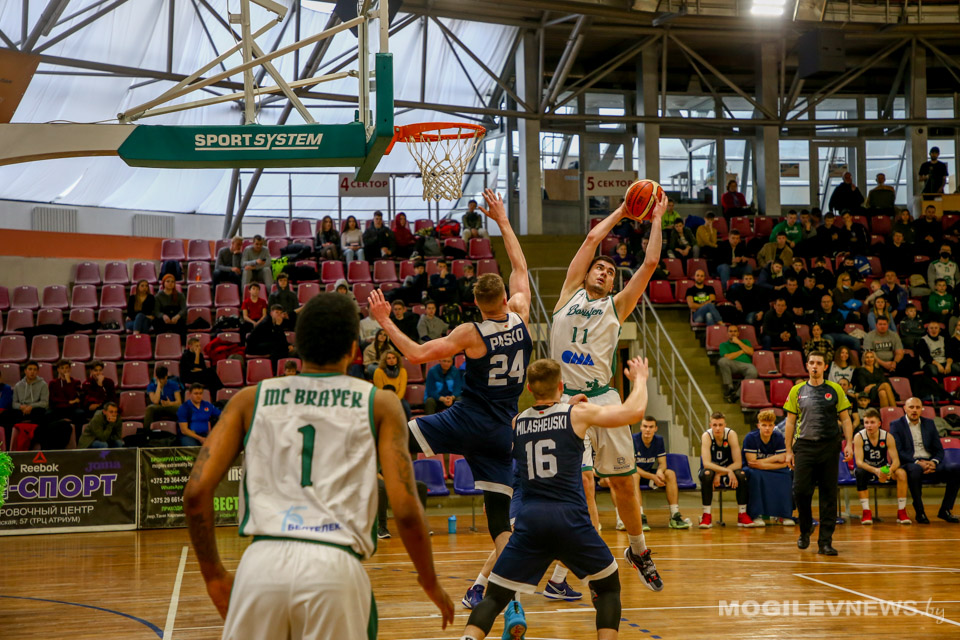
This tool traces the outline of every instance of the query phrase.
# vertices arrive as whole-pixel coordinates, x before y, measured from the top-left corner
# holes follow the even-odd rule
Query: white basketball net
[[[421,134],[420,139],[410,137],[399,140],[408,144],[408,149],[421,170],[423,187],[423,200],[459,200],[462,196],[463,176],[470,161],[475,155],[484,136],[483,133],[471,128],[450,128],[440,131]],[[456,137],[449,139],[437,139],[439,135]]]

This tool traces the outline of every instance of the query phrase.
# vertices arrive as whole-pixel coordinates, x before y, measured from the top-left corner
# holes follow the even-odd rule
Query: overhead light
[[[753,0],[753,5],[751,8],[751,15],[772,17],[773,16],[781,16],[784,12],[786,0]]]

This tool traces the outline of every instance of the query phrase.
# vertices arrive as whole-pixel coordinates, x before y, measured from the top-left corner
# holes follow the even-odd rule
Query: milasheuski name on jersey
[[[566,418],[566,414],[555,414],[541,418],[525,419],[517,422],[516,429],[516,435],[523,435],[531,433],[538,433],[551,430],[558,430],[565,429],[567,425]]]
[[[238,150],[255,150],[259,151],[282,150],[303,150],[318,149],[323,137],[323,133],[235,133],[227,134],[195,134],[194,139],[195,151]]]
[[[263,403],[264,407],[275,405],[289,405],[289,393],[293,391],[293,404],[325,407],[364,408],[361,403],[364,397],[362,392],[344,389],[312,390],[284,388],[285,389],[268,389],[264,391]]]

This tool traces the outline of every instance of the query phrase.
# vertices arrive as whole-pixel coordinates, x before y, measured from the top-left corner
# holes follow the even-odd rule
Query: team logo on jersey
[[[573,304],[568,310],[567,316],[579,315],[588,319],[596,316],[603,315],[604,311],[605,310],[597,308],[589,309],[581,309],[578,304]]]
[[[589,354],[582,354],[571,351],[563,351],[561,358],[562,362],[566,364],[589,366],[595,366],[594,362]]]
[[[833,399],[833,395],[832,394],[828,392],[824,396],[827,401],[829,401]]]
[[[881,440],[879,444],[879,447],[886,447],[886,442],[883,440]]]
[[[294,506],[284,511],[280,512],[284,517],[282,523],[281,530],[285,532],[291,530],[298,529],[303,526],[304,522],[302,516],[298,512],[307,508],[303,506]]]

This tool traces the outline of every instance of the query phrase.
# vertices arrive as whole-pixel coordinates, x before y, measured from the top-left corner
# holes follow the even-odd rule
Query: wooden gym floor
[[[661,593],[648,591],[621,561],[623,615],[621,639],[831,638],[888,635],[927,639],[960,637],[960,526],[935,521],[931,526],[899,526],[892,520],[866,528],[857,521],[836,527],[835,543],[841,556],[829,559],[815,554],[816,542],[805,552],[795,548],[796,528],[736,529],[734,509],[726,508],[727,528],[676,530],[666,528],[666,509],[648,511],[653,530],[645,534],[666,585]],[[222,623],[207,597],[184,529],[0,538],[0,639],[9,640],[60,639],[219,639]],[[477,574],[492,545],[486,532],[468,532],[469,515],[460,516],[460,533],[447,536],[444,516],[431,516],[435,558],[441,580],[458,606],[454,627],[442,632],[433,608],[418,587],[399,537],[380,541],[378,553],[366,564],[379,608],[380,638],[391,640],[458,638],[469,614],[458,602]],[[556,602],[536,595],[522,597],[528,620],[528,639],[586,639],[594,636],[594,612],[588,598],[579,602]],[[248,541],[237,537],[234,527],[218,528],[218,541],[227,567],[234,570]],[[627,542],[626,534],[613,531],[613,513],[605,510],[603,536],[618,558]],[[722,601],[748,601],[740,617],[718,610]],[[766,615],[747,617],[760,604],[773,600]],[[908,599],[913,601],[895,617],[890,605]],[[699,514],[691,504],[684,513],[695,520]],[[502,616],[490,636],[500,638]],[[829,614],[828,606],[843,607],[838,616]],[[572,575],[571,586],[587,591]],[[887,506],[882,515],[892,518],[893,507]]]

